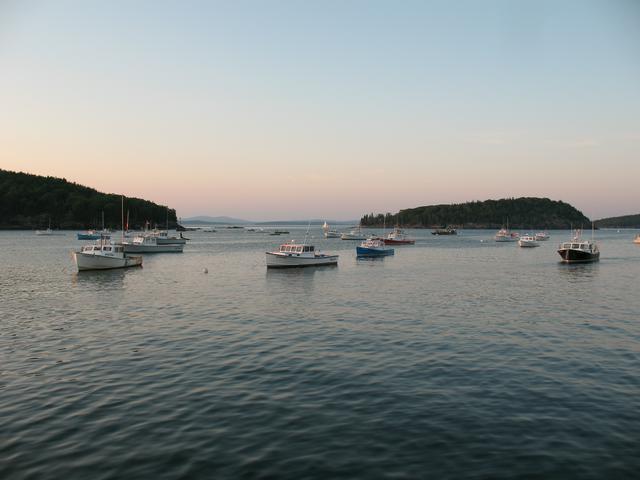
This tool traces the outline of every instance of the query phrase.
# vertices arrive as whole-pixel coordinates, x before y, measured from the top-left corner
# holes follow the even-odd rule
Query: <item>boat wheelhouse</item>
[[[300,244],[293,242],[280,245],[278,251],[272,252],[266,252],[266,264],[268,268],[306,267],[311,266],[336,265],[338,260],[339,255],[327,255],[315,249],[315,246],[304,243]]]
[[[447,226],[448,227],[435,229],[431,232],[432,234],[433,235],[457,235],[457,231],[455,228]]]

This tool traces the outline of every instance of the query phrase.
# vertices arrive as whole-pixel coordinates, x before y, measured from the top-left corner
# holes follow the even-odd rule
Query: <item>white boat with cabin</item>
[[[316,250],[314,246],[305,243],[299,244],[293,242],[280,245],[278,251],[270,252],[266,252],[266,264],[267,268],[277,268],[300,267],[332,265],[337,265],[339,255],[328,255]]]
[[[543,232],[539,232],[535,234],[535,239],[538,241],[547,241],[550,237],[550,235],[545,231]]]
[[[124,241],[122,244],[126,253],[182,253],[184,248],[184,243],[174,244],[176,243],[163,244],[158,242],[158,237],[149,235],[137,235],[130,241]]]
[[[130,256],[126,254],[122,245],[118,244],[113,244],[102,239],[99,243],[90,245],[83,246],[81,250],[73,252],[74,260],[79,271],[94,270],[101,270],[141,266],[142,262],[142,256]]]
[[[540,247],[539,243],[534,235],[531,235],[528,234],[521,236],[518,241],[518,245],[523,248],[527,248]]]

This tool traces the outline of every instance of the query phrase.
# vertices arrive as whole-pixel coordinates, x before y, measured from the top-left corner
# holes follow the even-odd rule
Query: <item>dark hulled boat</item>
[[[580,237],[580,233],[578,230],[571,241],[561,243],[559,247],[558,252],[561,257],[563,263],[585,263],[598,261],[600,254],[597,244],[591,240],[582,240]]]
[[[445,227],[447,228],[439,228],[435,229],[431,232],[433,236],[434,235],[457,235],[457,231],[455,228],[449,227]]]

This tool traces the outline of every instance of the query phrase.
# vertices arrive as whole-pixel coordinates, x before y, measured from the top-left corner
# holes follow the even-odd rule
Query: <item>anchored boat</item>
[[[571,241],[561,243],[558,249],[558,253],[562,258],[562,263],[581,263],[594,262],[599,260],[600,252],[597,244],[592,240],[581,240],[581,230],[576,230]]]
[[[336,265],[338,261],[338,255],[328,255],[316,250],[314,246],[305,243],[299,244],[293,242],[280,245],[278,251],[272,252],[266,252],[266,264],[268,268],[306,267],[311,266]]]
[[[385,246],[385,242],[384,239],[378,238],[370,238],[361,243],[356,249],[357,256],[364,256],[368,257],[377,256],[385,256],[394,255],[394,249],[390,247]]]

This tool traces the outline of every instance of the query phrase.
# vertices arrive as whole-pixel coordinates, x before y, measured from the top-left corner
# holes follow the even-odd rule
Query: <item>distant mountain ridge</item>
[[[401,210],[395,214],[369,214],[362,217],[361,223],[366,226],[399,225],[417,228],[432,228],[441,226],[450,225],[467,228],[499,228],[508,222],[511,227],[521,229],[563,229],[582,225],[586,227],[592,223],[584,214],[568,203],[535,197],[523,197],[494,200],[476,201],[458,204],[446,204],[425,206]]]
[[[189,224],[201,223],[222,224],[249,224],[254,223],[247,220],[241,219],[225,216],[217,216],[215,217],[203,215],[202,216],[198,216],[183,218],[181,220],[182,223]]]
[[[260,221],[252,221],[225,216],[219,216],[215,217],[209,216],[196,216],[181,219],[181,222],[185,224],[214,224],[237,225],[306,225],[310,223],[312,225],[320,225],[326,222],[331,225],[353,225],[359,222],[356,220],[351,220],[343,221],[318,219],[304,220],[282,220]]]
[[[613,217],[605,218],[597,220],[596,219],[594,223],[597,228],[640,228],[640,213],[633,215],[628,215]]]

